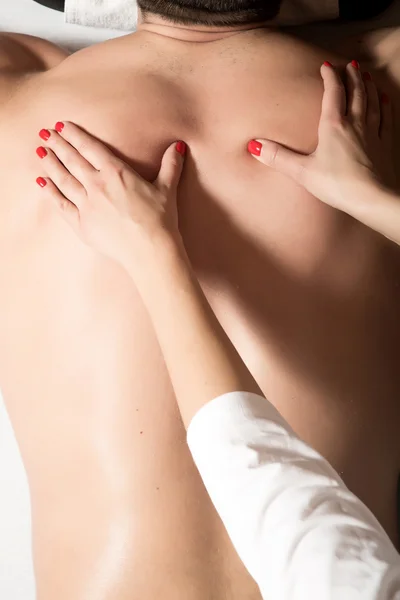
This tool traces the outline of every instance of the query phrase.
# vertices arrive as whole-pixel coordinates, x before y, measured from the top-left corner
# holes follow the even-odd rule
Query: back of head
[[[279,11],[281,0],[138,0],[138,4],[144,16],[148,13],[154,14],[176,23],[191,25],[214,26],[231,26],[244,25],[268,21],[276,16]]]

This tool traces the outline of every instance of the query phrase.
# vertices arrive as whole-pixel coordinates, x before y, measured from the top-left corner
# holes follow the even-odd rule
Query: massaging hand
[[[121,263],[128,248],[130,253],[137,253],[139,259],[145,244],[163,233],[173,236],[178,235],[177,188],[182,171],[186,147],[183,142],[174,143],[165,152],[157,179],[153,184],[146,181],[125,163],[119,159],[104,145],[70,122],[56,124],[55,130],[42,130],[39,135],[46,143],[46,148],[40,146],[36,152],[42,160],[42,169],[46,177],[39,177],[37,181],[48,198],[52,200],[62,215],[84,243],[103,254]]]
[[[309,156],[300,155],[272,141],[261,139],[249,142],[249,151],[261,162],[289,176],[302,185],[312,194],[324,202],[351,214],[357,213],[357,204],[365,201],[364,191],[367,186],[378,186],[383,184],[393,188],[396,182],[392,151],[392,112],[388,97],[384,94],[380,97],[369,73],[365,74],[363,79],[357,62],[354,61],[347,66],[347,103],[345,88],[339,76],[330,63],[325,63],[321,69],[324,87],[322,110],[318,134],[319,138],[318,146],[315,152]]]

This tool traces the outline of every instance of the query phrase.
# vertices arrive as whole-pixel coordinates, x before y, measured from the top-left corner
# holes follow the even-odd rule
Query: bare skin
[[[123,270],[80,244],[34,182],[42,167],[33,150],[41,143],[36,132],[61,120],[73,121],[113,147],[145,177],[155,179],[163,152],[174,139],[185,139],[190,149],[180,190],[180,223],[186,247],[215,312],[261,388],[300,435],[325,455],[396,540],[395,494],[400,455],[397,431],[400,383],[397,348],[399,329],[398,250],[389,242],[308,195],[286,178],[266,169],[247,154],[246,143],[252,137],[270,138],[305,153],[315,149],[322,91],[319,70],[322,60],[338,60],[283,35],[265,30],[243,31],[226,38],[153,24],[128,37],[91,48],[67,59],[51,46],[20,38],[3,37],[0,127],[3,145],[0,253],[0,376],[2,389],[26,465],[32,497],[34,554],[38,599],[112,600],[153,597],[199,599],[259,599],[257,588],[240,563],[203,488],[186,448],[184,430],[158,345],[136,290]],[[21,56],[21,48],[32,48],[33,54]]]

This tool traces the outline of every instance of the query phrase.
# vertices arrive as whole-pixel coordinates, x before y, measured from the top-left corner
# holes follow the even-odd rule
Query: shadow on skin
[[[385,339],[385,343],[395,343],[394,324],[400,329],[397,312],[393,314],[388,310],[383,311],[383,295],[376,289],[375,299],[368,299],[382,305],[382,319],[376,331],[370,331],[374,324],[361,322],[360,309],[363,305],[363,294],[358,280],[341,288],[330,285],[323,273],[329,265],[330,256],[322,256],[310,278],[297,278],[279,264],[240,229],[207,192],[194,189],[191,183],[193,195],[202,198],[201,207],[181,201],[180,206],[180,219],[187,249],[193,264],[202,279],[212,287],[213,281],[233,298],[237,308],[252,322],[252,328],[273,347],[287,367],[301,379],[306,379],[322,396],[340,398],[346,402],[351,395],[363,393],[355,370],[351,331],[343,318],[350,313],[356,325],[366,329],[368,336],[375,338],[377,347],[381,346],[383,330],[387,329],[392,340]],[[393,264],[393,288],[390,293],[400,295],[396,282],[400,265],[400,253],[392,244],[382,239],[381,255]],[[341,227],[347,233],[341,234],[334,251],[341,253],[340,244],[344,244],[345,252],[347,237],[354,236],[354,227],[360,227],[348,215],[343,215]],[[346,334],[346,339],[341,338],[336,349],[332,349],[336,332],[341,325]],[[332,362],[332,353],[336,350],[341,359],[340,364]],[[196,177],[192,177],[191,181],[200,187]],[[194,169],[189,157],[187,168]],[[368,381],[369,396],[372,383]]]
[[[18,34],[2,33],[0,37],[0,52],[2,57],[1,66],[2,72],[6,74],[11,73],[12,75],[29,72],[32,73],[45,71],[59,64],[62,60],[68,56],[68,52],[42,39]]]
[[[398,339],[400,332],[400,322],[395,305],[400,306],[400,292],[397,284],[400,270],[400,253],[393,245],[383,239],[378,258],[380,264],[387,264],[386,279],[365,298],[363,286],[357,281],[343,289],[334,288],[323,276],[329,258],[322,257],[317,269],[309,279],[299,279],[279,265],[244,233],[205,190],[192,189],[194,197],[201,197],[201,207],[180,201],[180,221],[187,250],[193,265],[217,315],[223,321],[217,295],[226,296],[234,312],[242,317],[251,332],[256,332],[257,342],[266,348],[266,355],[273,356],[273,364],[266,364],[260,383],[264,393],[278,408],[298,433],[331,461],[355,494],[361,497],[381,518],[394,510],[394,506],[381,506],[381,491],[377,495],[370,488],[371,474],[385,480],[385,487],[393,488],[392,471],[386,476],[385,461],[393,467],[393,458],[400,455],[397,432],[400,413],[397,400],[400,392],[400,375],[398,367]],[[268,372],[276,367],[276,358],[279,362],[279,371],[286,373],[297,382],[296,396],[279,398],[268,390]],[[343,214],[343,226],[351,237],[355,227],[360,227],[361,235],[369,232]],[[340,430],[345,440],[344,446],[332,436]],[[187,172],[195,168],[189,155],[186,166]],[[386,361],[383,366],[380,356],[383,350]],[[377,363],[379,367],[379,376],[375,376]],[[397,295],[397,301],[387,301]],[[198,181],[192,174],[191,181]]]

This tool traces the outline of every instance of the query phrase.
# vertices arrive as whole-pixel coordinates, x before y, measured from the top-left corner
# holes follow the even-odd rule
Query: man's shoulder
[[[0,33],[0,104],[2,104],[12,97],[13,93],[25,78],[29,75],[40,74],[58,65],[68,55],[65,51],[50,42],[36,37],[18,34],[8,33]]]
[[[52,68],[61,62],[68,54],[65,50],[46,40],[32,36],[9,33],[0,33],[0,71],[2,74],[13,73],[21,73],[45,71]]]

